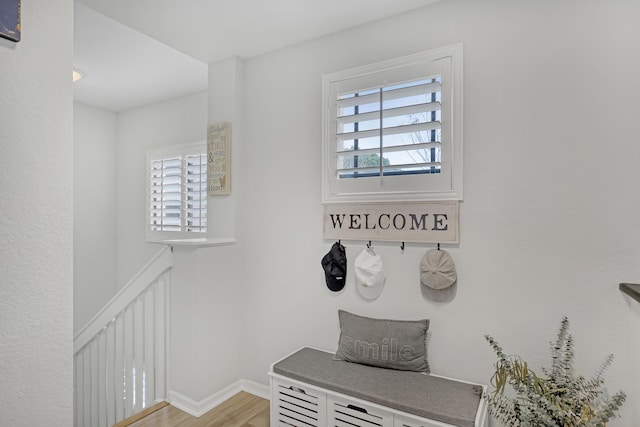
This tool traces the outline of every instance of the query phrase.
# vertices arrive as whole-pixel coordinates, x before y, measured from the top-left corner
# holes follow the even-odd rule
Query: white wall
[[[238,354],[241,350],[243,312],[240,297],[243,283],[241,245],[196,249],[175,247],[173,256],[174,262],[171,291],[171,332],[172,350],[170,362],[172,400],[189,399],[194,406],[240,378]],[[118,287],[123,286],[161,247],[144,242],[145,219],[145,166],[147,149],[206,140],[206,131],[208,122],[229,121],[233,123],[234,154],[232,170],[239,172],[242,168],[239,152],[241,129],[234,127],[239,124],[240,104],[231,106],[220,99],[233,100],[237,85],[242,82],[242,61],[234,60],[210,67],[211,73],[226,81],[214,83],[210,92],[179,98],[118,113],[118,203],[118,256]],[[216,218],[216,222],[208,225],[215,237],[233,238],[237,234],[235,228],[234,207],[238,205],[242,178],[238,173],[233,182],[233,195],[209,200],[210,217]],[[215,212],[225,212],[225,220],[221,222]]]
[[[74,103],[74,334],[83,326],[116,294],[116,182],[117,115],[113,112],[79,103]]]
[[[640,155],[638,110],[640,61],[639,3],[630,1],[449,1],[246,61],[246,150],[243,159],[246,184],[246,205],[238,214],[246,237],[244,259],[246,280],[242,308],[246,318],[243,376],[266,384],[269,363],[305,344],[335,350],[338,338],[337,308],[372,316],[399,318],[431,318],[430,361],[435,373],[488,383],[494,357],[483,337],[491,333],[511,352],[525,356],[536,369],[549,363],[548,343],[554,337],[563,315],[569,316],[576,344],[577,368],[590,375],[610,351],[617,357],[607,376],[610,389],[624,389],[630,396],[616,425],[640,425],[640,377],[636,366],[640,356],[640,305],[617,291],[618,282],[640,280],[640,196]],[[351,273],[343,293],[332,294],[325,288],[320,260],[332,242],[322,241],[322,211],[320,203],[321,74],[460,42],[464,43],[464,200],[461,206],[461,243],[449,249],[458,267],[458,288],[454,299],[446,304],[432,301],[420,291],[418,265],[427,246],[409,245],[403,254],[398,246],[373,242],[386,264],[388,276],[384,294],[375,302],[366,302],[357,295]],[[349,267],[364,243],[346,242]]]
[[[238,380],[237,355],[240,345],[242,312],[238,297],[242,282],[238,277],[241,257],[238,246],[219,248],[175,248],[173,256],[174,264],[171,289],[171,328],[172,350],[170,359],[171,391],[197,403]],[[151,148],[205,140],[208,120],[208,93],[201,93],[118,113],[118,244],[118,287],[122,286],[161,248],[157,245],[145,243],[145,177],[146,151]]]
[[[488,383],[494,357],[483,336],[492,333],[509,352],[522,354],[535,369],[549,362],[548,346],[565,314],[570,318],[576,344],[577,368],[587,375],[595,371],[609,352],[617,356],[606,376],[610,390],[624,389],[629,395],[620,420],[611,425],[640,425],[640,374],[635,366],[640,357],[640,305],[617,291],[618,282],[640,280],[639,184],[640,180],[637,109],[640,29],[635,22],[640,5],[631,1],[563,1],[452,0],[245,61],[241,158],[234,157],[233,181],[243,184],[234,194],[236,246],[176,251],[172,288],[173,384],[176,390],[198,401],[239,376],[266,384],[269,363],[305,344],[335,350],[338,338],[337,309],[342,308],[370,316],[431,319],[430,360],[434,373]],[[408,244],[403,254],[397,244],[373,243],[385,261],[388,279],[381,298],[371,303],[359,298],[349,273],[346,289],[337,295],[326,290],[320,260],[333,242],[322,241],[322,208],[320,203],[321,79],[322,74],[460,42],[464,43],[464,195],[461,211],[461,243],[449,249],[458,265],[457,294],[448,302],[435,302],[419,288],[418,264],[428,246]],[[148,147],[196,140],[206,124],[206,96],[196,96],[122,113],[119,135],[118,232],[119,284],[136,271],[156,250],[144,242],[144,154]],[[350,267],[364,243],[346,242]]]
[[[171,319],[170,398],[177,399],[172,393],[177,393],[201,404],[213,395],[242,378],[242,332],[245,328],[243,300],[243,264],[240,255],[240,246],[232,246],[192,249],[176,247],[174,251],[171,290]]]
[[[183,394],[196,402],[202,402],[241,378],[240,352],[242,347],[244,313],[242,303],[244,272],[241,243],[229,246],[202,248],[195,250],[179,248],[174,249],[174,268],[172,276],[172,323],[171,391]],[[226,121],[231,123],[232,146],[231,151],[231,195],[209,197],[207,206],[208,216],[207,230],[210,237],[237,238],[241,230],[236,221],[243,194],[243,157],[242,118],[243,112],[244,62],[238,58],[231,58],[223,62],[208,64],[209,78],[207,113],[207,126]]]
[[[149,148],[168,146],[206,140],[207,106],[207,93],[196,94],[125,111],[118,114],[117,183],[117,277],[118,289],[125,285],[161,248],[157,245],[145,243],[145,227],[148,221],[145,215],[146,155]]]
[[[73,422],[73,383],[72,356],[73,204],[72,191],[73,187],[72,34],[73,4],[71,0],[58,0],[43,2],[22,2],[22,41],[16,44],[0,40],[0,199],[0,372],[0,426],[71,426]]]

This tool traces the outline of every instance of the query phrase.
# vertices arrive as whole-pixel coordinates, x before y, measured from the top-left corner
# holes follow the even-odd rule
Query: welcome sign
[[[439,201],[432,202],[373,203],[367,204],[330,204],[324,206],[324,239],[331,240],[360,240],[429,243],[459,243],[459,201]]]

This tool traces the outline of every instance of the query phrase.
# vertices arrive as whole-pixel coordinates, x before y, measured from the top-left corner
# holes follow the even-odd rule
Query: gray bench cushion
[[[333,360],[333,354],[305,347],[274,365],[273,372],[280,375],[322,388],[333,391],[422,417],[462,427],[473,427],[482,392],[483,387],[415,372],[391,370],[342,361]]]

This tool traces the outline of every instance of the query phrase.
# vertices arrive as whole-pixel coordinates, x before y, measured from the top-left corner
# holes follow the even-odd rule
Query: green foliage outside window
[[[361,154],[357,155],[358,159],[358,167],[361,168],[372,167],[376,167],[380,166],[380,154]],[[344,168],[354,168],[354,157],[347,157],[344,162]],[[383,166],[390,166],[390,160],[385,157],[382,158]]]

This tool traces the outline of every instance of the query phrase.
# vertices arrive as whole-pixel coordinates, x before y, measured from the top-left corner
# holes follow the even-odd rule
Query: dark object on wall
[[[21,37],[21,0],[0,0],[0,37],[16,42],[19,42]]]
[[[640,284],[622,283],[619,284],[619,289],[624,293],[628,295],[637,301],[640,302]]]
[[[346,252],[344,246],[343,247],[339,241],[333,244],[331,249],[323,258],[321,263],[325,273],[325,277],[327,286],[331,291],[336,292],[341,291],[345,286],[347,270],[347,265]]]

